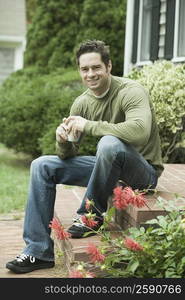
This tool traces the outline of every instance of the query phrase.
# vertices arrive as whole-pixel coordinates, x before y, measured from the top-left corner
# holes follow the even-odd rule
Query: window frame
[[[0,47],[5,48],[13,48],[14,50],[14,55],[13,72],[23,68],[24,64],[24,53],[26,46],[26,42],[25,38],[21,37],[10,36],[6,36],[0,35]]]
[[[180,9],[180,1],[182,0],[176,0],[175,5],[175,16],[174,33],[174,40],[173,51],[173,55],[172,62],[184,62],[185,60],[185,56],[178,56],[178,48],[179,32],[179,17],[180,13],[179,15]]]
[[[141,60],[141,48],[142,32],[142,28],[143,12],[143,0],[140,0],[139,5],[139,14],[138,31],[138,38],[137,49],[137,53],[136,66],[140,66],[152,64],[152,60],[151,59],[147,60]],[[151,31],[150,33],[150,40],[151,38]],[[151,21],[152,23],[152,18]]]

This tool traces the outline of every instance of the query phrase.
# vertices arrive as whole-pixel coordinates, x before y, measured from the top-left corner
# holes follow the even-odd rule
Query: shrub
[[[113,66],[113,74],[118,75],[123,75],[123,67],[124,45],[125,26],[126,14],[126,0],[115,0],[103,1],[85,0],[83,5],[83,9],[80,18],[80,29],[79,33],[77,37],[77,43],[81,42],[86,39],[96,39],[103,40],[106,44],[110,45],[110,49]]]
[[[54,0],[56,1],[50,0],[46,1],[41,0],[37,0],[37,2],[35,5],[35,14],[33,15],[32,22],[28,27],[27,40],[27,45],[25,55],[25,66],[35,65],[40,66],[47,68],[51,73],[55,68],[62,67],[67,67],[71,66],[71,55],[73,48],[75,45],[75,40],[80,28],[79,27],[79,20],[83,2],[85,0],[78,0],[74,1],[68,0]]]
[[[60,70],[50,74],[49,75],[41,73],[39,69],[35,68],[26,68],[13,74],[12,74],[0,89],[0,125],[1,129],[0,134],[0,139],[6,146],[15,150],[30,154],[35,157],[41,154],[55,154],[55,135],[56,127],[61,123],[63,118],[68,116],[70,108],[74,99],[85,90],[82,85],[77,71],[69,70]],[[88,136],[83,143],[79,154],[93,154],[95,150],[95,141]]]
[[[124,32],[125,34],[126,6],[126,0],[97,1],[91,0],[78,0],[74,1],[70,0],[50,0],[46,1],[41,0],[33,1],[29,0],[28,3],[31,8],[31,15],[27,14],[32,23],[28,25],[27,41],[27,45],[25,53],[25,66],[37,65],[46,69],[50,72],[60,67],[68,67],[72,66],[75,58],[73,54],[75,48],[78,43],[85,39],[102,39],[111,46],[111,51],[113,59],[113,72],[118,75],[123,74]]]
[[[167,61],[158,61],[153,64],[146,66],[139,70],[135,68],[128,76],[129,78],[137,80],[148,89],[152,99],[156,113],[157,120],[159,127],[160,134],[162,146],[162,152],[163,158],[165,162],[182,162],[185,158],[185,135],[184,131],[185,125],[185,83],[184,79],[185,75],[185,66],[180,64],[176,65],[171,62]],[[181,152],[181,158],[179,157],[178,150],[182,151]]]

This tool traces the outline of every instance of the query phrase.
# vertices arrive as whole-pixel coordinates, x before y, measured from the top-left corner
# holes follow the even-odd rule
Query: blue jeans
[[[98,144],[96,156],[78,156],[63,160],[56,156],[49,155],[40,157],[34,160],[31,165],[30,176],[30,182],[28,200],[25,215],[23,237],[27,247],[22,251],[26,254],[34,256],[40,259],[50,261],[54,260],[54,243],[50,236],[51,230],[48,226],[53,217],[56,192],[56,185],[59,184],[73,185],[87,187],[85,195],[80,207],[77,212],[80,214],[85,214],[85,199],[93,199],[98,210],[96,213],[105,212],[107,208],[107,201],[118,181],[121,180],[125,182],[134,189],[155,188],[157,184],[157,177],[155,169],[131,146],[124,143],[114,136],[103,136]]]

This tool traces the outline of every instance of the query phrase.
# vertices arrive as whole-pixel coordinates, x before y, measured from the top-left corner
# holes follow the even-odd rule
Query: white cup
[[[81,134],[81,132],[78,132],[77,135],[74,136],[72,130],[69,134],[68,132],[68,141],[71,142],[78,142]]]
[[[81,135],[81,133],[79,130],[75,136],[74,135],[72,131],[72,129],[68,134],[68,141],[71,142],[78,142]],[[72,120],[71,122],[73,122]]]

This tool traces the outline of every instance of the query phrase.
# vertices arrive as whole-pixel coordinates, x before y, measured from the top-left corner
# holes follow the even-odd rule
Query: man
[[[163,171],[163,167],[161,158],[160,141],[153,107],[146,90],[137,82],[124,78],[112,76],[111,71],[112,67],[108,47],[101,41],[96,41],[83,42],[77,52],[77,62],[82,80],[88,89],[73,102],[69,117],[65,118],[56,131],[56,142],[58,156],[43,156],[33,161],[31,167],[30,187],[24,225],[24,232],[23,236],[26,243],[26,247],[21,255],[11,262],[7,263],[6,267],[17,273],[29,272],[37,269],[53,267],[54,263],[53,241],[50,236],[50,229],[48,225],[53,217],[56,188],[56,184],[77,185],[87,187],[81,206],[77,212],[79,216],[68,230],[72,238],[82,238],[85,232],[92,231],[82,222],[82,216],[86,214],[85,204],[87,199],[94,201],[94,209],[96,225],[92,230],[98,230],[103,222],[103,214],[107,208],[107,201],[118,181],[121,180],[134,189],[156,188],[158,178]],[[81,139],[86,135],[96,136],[100,138],[97,148],[96,156],[76,156],[80,141],[76,143],[67,141],[70,131],[75,136],[81,133]]]

